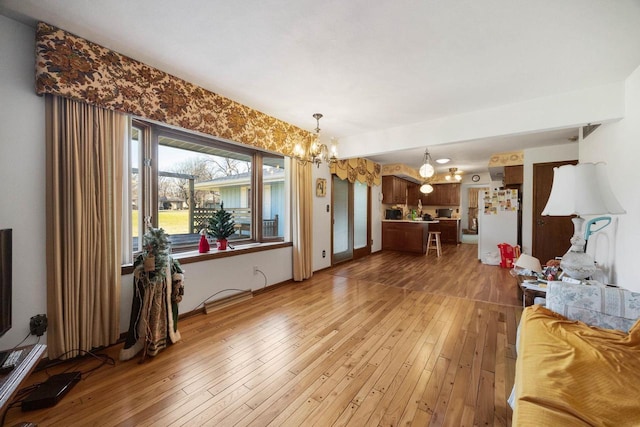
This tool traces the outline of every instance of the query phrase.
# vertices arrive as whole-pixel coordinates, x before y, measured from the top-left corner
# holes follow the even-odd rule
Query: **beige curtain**
[[[312,215],[313,209],[313,192],[311,162],[301,166],[298,161],[292,160],[292,231],[293,253],[293,280],[300,281],[310,278],[313,274],[312,255],[313,242],[312,241],[313,231],[312,227],[313,221]]]
[[[121,245],[123,158],[127,118],[122,114],[52,95],[46,95],[46,133],[47,155],[46,159],[47,285],[47,307],[49,319],[48,350],[50,358],[77,356],[79,352],[115,343],[119,336],[119,316]]]

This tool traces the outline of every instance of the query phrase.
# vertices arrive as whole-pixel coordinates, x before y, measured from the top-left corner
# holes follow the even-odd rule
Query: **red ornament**
[[[204,234],[202,234],[200,239],[199,246],[199,253],[205,253],[209,252],[210,248],[209,242]]]

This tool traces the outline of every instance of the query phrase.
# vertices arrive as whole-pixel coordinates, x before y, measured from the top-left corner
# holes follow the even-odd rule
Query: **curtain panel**
[[[36,38],[36,93],[41,94],[49,93],[85,102],[97,106],[211,135],[220,138],[291,156],[296,142],[310,140],[313,134],[171,75],[48,24],[40,22],[37,27]]]
[[[123,151],[127,136],[125,115],[61,97],[46,95],[46,208],[47,312],[49,317],[48,350],[50,359],[73,357],[95,348],[115,343],[119,337],[122,202],[123,168]]]
[[[312,257],[313,249],[313,200],[312,191],[313,187],[312,180],[312,164],[308,163],[303,165],[296,161],[291,161],[292,177],[292,232],[293,254],[293,281],[301,281],[312,277],[313,273],[313,261]]]

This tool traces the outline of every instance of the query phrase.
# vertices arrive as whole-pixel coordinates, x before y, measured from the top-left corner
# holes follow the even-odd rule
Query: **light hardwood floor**
[[[273,426],[393,426],[402,425],[431,426],[511,425],[511,411],[506,402],[513,383],[516,327],[522,310],[516,297],[515,280],[503,269],[478,263],[475,244],[445,247],[441,258],[385,252],[316,273],[311,280],[274,287],[241,304],[208,315],[200,314],[180,320],[179,327],[183,340],[140,364],[138,359],[103,367],[85,377],[53,408],[23,413],[18,409],[9,410],[6,426],[29,420],[43,426],[144,426],[148,425]],[[88,370],[98,362],[86,359],[37,372],[29,379],[34,383],[63,370]],[[116,358],[120,345],[105,350]]]

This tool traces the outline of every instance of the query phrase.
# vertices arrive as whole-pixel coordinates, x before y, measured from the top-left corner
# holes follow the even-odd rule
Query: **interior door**
[[[369,186],[357,182],[352,184],[333,175],[332,180],[333,210],[332,249],[332,264],[362,257],[371,253],[370,207],[371,203]]]
[[[542,216],[541,214],[548,200],[551,190],[553,179],[553,168],[567,164],[577,164],[577,160],[573,161],[569,161],[533,164],[533,196],[532,255],[540,260],[543,266],[545,262],[558,256],[562,256],[570,248],[570,239],[573,234],[573,224],[571,221],[572,216]]]

